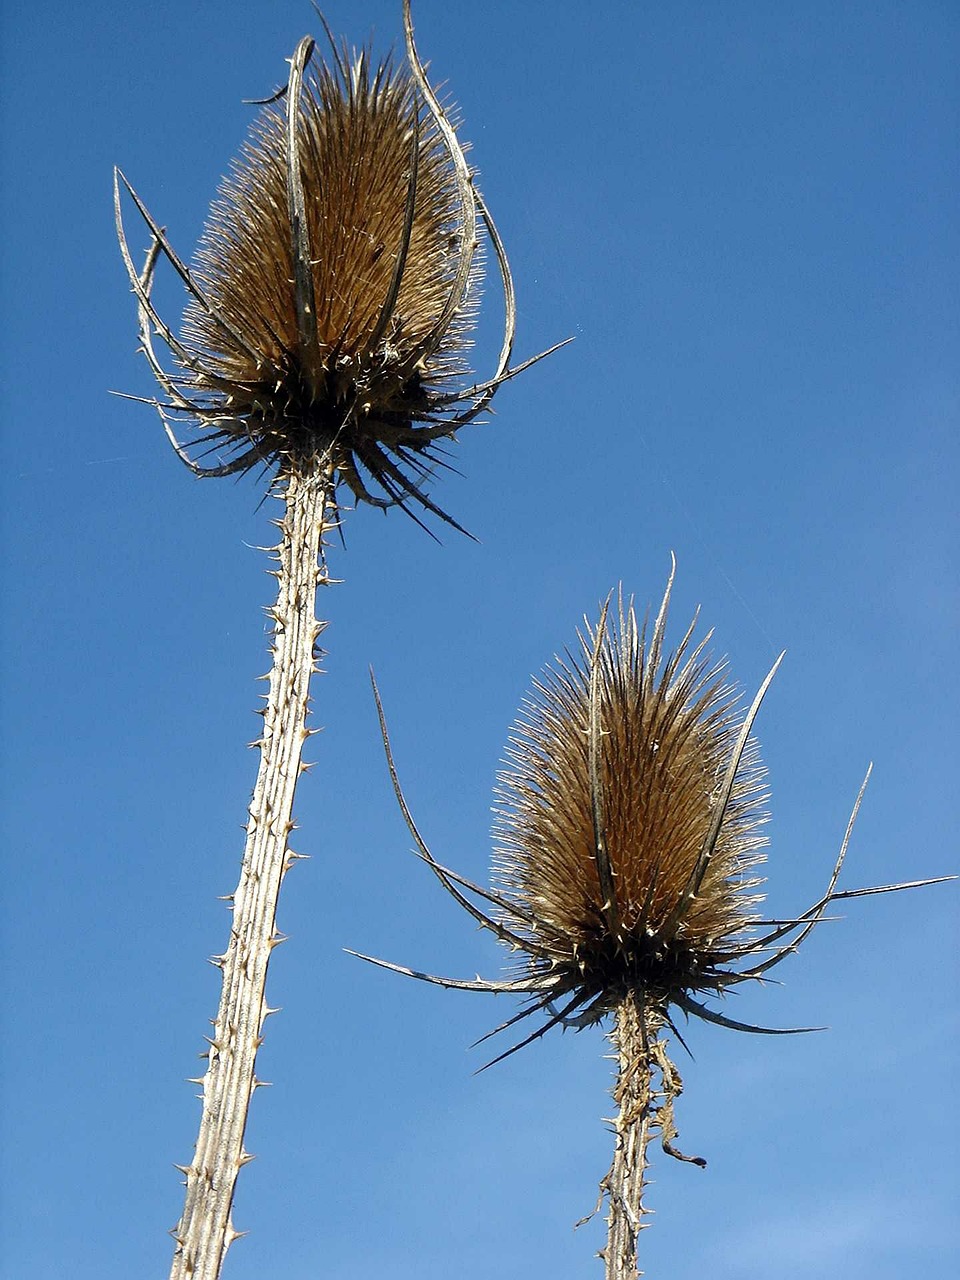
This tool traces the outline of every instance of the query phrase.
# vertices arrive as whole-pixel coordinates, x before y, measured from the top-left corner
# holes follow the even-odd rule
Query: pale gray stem
[[[611,1036],[618,1058],[618,1077],[613,1096],[618,1108],[615,1120],[615,1150],[612,1165],[601,1187],[608,1201],[608,1237],[604,1255],[606,1280],[635,1280],[639,1273],[637,1269],[637,1242],[645,1211],[642,1203],[647,1148],[658,1122],[651,1077],[654,1069],[651,1050],[658,1028],[644,1025],[645,1012],[637,996],[630,992],[616,1010],[616,1022]]]
[[[274,925],[281,882],[295,857],[286,843],[293,827],[292,810],[304,742],[309,735],[306,724],[311,674],[316,670],[315,645],[323,626],[315,619],[317,586],[328,581],[323,555],[324,536],[335,523],[328,478],[319,471],[309,475],[291,475],[287,484],[281,542],[277,548],[279,591],[273,617],[273,659],[265,710],[259,770],[251,803],[240,878],[233,900],[233,919],[227,951],[215,960],[223,975],[221,999],[203,1080],[203,1113],[193,1161],[186,1168],[185,1211],[173,1233],[177,1242],[170,1280],[217,1280],[228,1247],[239,1234],[231,1223],[231,1206],[239,1168],[252,1157],[244,1150],[243,1140],[250,1100],[256,1087],[255,1062],[266,1015],[265,988],[270,954],[280,940]]]

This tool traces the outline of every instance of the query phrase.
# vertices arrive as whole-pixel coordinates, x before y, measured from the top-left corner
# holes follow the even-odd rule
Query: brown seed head
[[[725,779],[740,738],[743,719],[738,692],[705,651],[705,641],[692,648],[693,625],[675,653],[664,659],[661,651],[666,599],[650,638],[621,600],[616,627],[603,620],[580,636],[581,655],[559,663],[538,680],[514,728],[506,770],[499,777],[495,864],[499,890],[527,917],[526,934],[540,952],[533,964],[564,970],[590,999],[608,993],[597,1014],[616,1003],[628,988],[644,990],[653,1002],[668,1001],[675,990],[714,986],[715,970],[733,940],[750,925],[759,882],[750,872],[762,858],[763,772],[752,740],[744,746],[729,794],[724,800]]]
[[[312,38],[303,39],[292,58],[289,82],[263,109],[212,207],[192,270],[182,263],[137,195],[125,184],[154,236],[145,268],[135,270],[124,236],[117,185],[117,213],[122,252],[138,299],[143,347],[168,399],[158,406],[177,454],[199,475],[227,475],[261,465],[284,472],[320,469],[359,499],[383,506],[414,501],[446,519],[422,488],[439,459],[436,443],[485,410],[501,383],[531,362],[509,369],[516,310],[509,268],[497,231],[476,188],[455,130],[426,78],[414,44],[408,0],[404,0],[407,62],[403,69],[333,46],[333,65],[317,65]],[[504,340],[494,377],[465,387],[465,357],[478,304],[480,226],[484,226],[493,245],[506,299]],[[154,271],[161,254],[175,267],[190,294],[180,338],[163,323],[151,300]],[[177,372],[163,368],[153,349],[156,334],[169,346]],[[173,427],[179,417],[200,430],[183,446]],[[215,465],[200,465],[198,457],[217,455]]]
[[[705,652],[710,634],[694,645],[695,619],[674,654],[664,658],[663,641],[673,580],[672,572],[650,635],[620,599],[617,625],[607,626],[609,599],[595,628],[586,623],[578,654],[559,661],[537,682],[514,727],[506,770],[498,778],[494,887],[484,888],[438,862],[423,839],[401,790],[375,682],[374,691],[394,792],[419,854],[451,898],[522,960],[505,980],[461,979],[432,974],[355,952],[371,963],[441,987],[525,996],[526,1007],[488,1034],[495,1035],[536,1014],[549,1015],[536,1029],[487,1064],[492,1065],[538,1039],[558,1024],[586,1026],[627,1005],[641,1010],[649,1062],[660,1062],[654,1042],[658,1029],[668,1023],[679,1037],[670,1009],[738,1031],[788,1036],[816,1028],[767,1028],[729,1018],[695,996],[721,996],[740,983],[759,981],[800,948],[833,902],[937,883],[934,879],[840,891],[836,888],[871,769],[860,787],[826,890],[817,901],[791,919],[757,920],[753,910],[762,900],[754,870],[763,859],[764,772],[750,732],[783,655],[779,656],[746,710],[724,669]]]
[[[368,53],[360,53],[345,73],[322,65],[305,81],[297,119],[307,240],[310,247],[308,288],[314,298],[314,332],[306,349],[300,342],[293,241],[288,203],[287,121],[279,108],[265,107],[213,206],[196,259],[195,275],[209,305],[191,299],[184,322],[183,341],[203,363],[192,379],[191,391],[217,397],[225,381],[235,386],[225,397],[243,443],[253,434],[267,453],[301,452],[308,456],[333,448],[339,466],[367,457],[374,469],[376,448],[397,445],[447,377],[462,370],[461,352],[473,313],[477,272],[474,265],[465,295],[441,332],[436,326],[455,285],[460,258],[457,189],[448,154],[435,124],[422,128],[412,77],[385,64],[372,69]],[[405,264],[389,315],[383,314],[405,237]],[[416,181],[409,235],[405,217],[414,159]],[[216,317],[229,319],[230,331]]]

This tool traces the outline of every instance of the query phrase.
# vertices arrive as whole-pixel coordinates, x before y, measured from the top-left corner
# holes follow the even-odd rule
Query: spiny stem
[[[613,1095],[617,1106],[615,1124],[615,1151],[611,1167],[601,1186],[608,1200],[608,1237],[604,1255],[606,1280],[635,1280],[639,1273],[637,1269],[637,1241],[645,1211],[642,1202],[647,1147],[658,1122],[651,1080],[653,1072],[652,1043],[660,1027],[645,1025],[646,1014],[636,994],[630,992],[619,1004],[611,1037],[618,1057],[618,1076]]]
[[[271,950],[281,940],[274,925],[281,882],[296,856],[288,848],[294,797],[305,739],[310,680],[315,669],[316,641],[324,626],[316,620],[316,589],[329,581],[323,558],[324,536],[336,523],[328,476],[319,470],[307,475],[291,474],[287,482],[281,541],[277,549],[279,590],[273,616],[273,660],[264,717],[260,765],[251,803],[240,878],[233,900],[233,920],[227,952],[214,960],[224,973],[221,999],[203,1081],[203,1113],[194,1158],[187,1168],[185,1208],[173,1235],[177,1243],[169,1280],[217,1280],[228,1247],[238,1235],[229,1216],[239,1167],[252,1158],[244,1151],[243,1140],[251,1095],[256,1088],[255,1061],[268,1008],[264,997]]]
[[[683,1082],[668,1053],[668,1044],[661,1034],[668,1019],[656,1005],[645,1004],[639,992],[630,990],[617,1005],[615,1025],[609,1036],[617,1051],[618,1076],[613,1095],[618,1110],[614,1120],[615,1150],[611,1167],[601,1184],[597,1210],[605,1196],[608,1202],[608,1241],[604,1252],[606,1280],[638,1280],[637,1244],[640,1231],[647,1225],[643,1220],[647,1211],[642,1202],[648,1145],[656,1132],[665,1153],[677,1160],[704,1168],[707,1162],[699,1156],[687,1156],[672,1144],[677,1135],[673,1105],[683,1092]]]

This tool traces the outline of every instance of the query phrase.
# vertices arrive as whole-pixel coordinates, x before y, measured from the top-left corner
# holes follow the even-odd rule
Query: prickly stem
[[[263,1020],[272,1011],[264,1001],[269,956],[281,938],[275,926],[280,884],[292,858],[286,842],[293,827],[292,810],[304,743],[310,678],[314,665],[314,644],[320,628],[315,615],[317,586],[329,582],[323,558],[324,535],[336,525],[328,475],[318,473],[290,476],[286,487],[277,602],[274,610],[273,655],[260,749],[260,764],[251,804],[239,884],[234,894],[229,946],[215,961],[222,970],[222,993],[203,1080],[203,1111],[195,1153],[186,1171],[187,1190],[183,1214],[174,1232],[177,1245],[169,1280],[217,1280],[228,1246],[238,1235],[231,1223],[230,1212],[238,1170],[249,1159],[242,1145],[250,1099],[258,1083],[254,1068]]]
[[[656,1133],[665,1154],[675,1159],[704,1168],[707,1162],[700,1157],[683,1154],[672,1142],[678,1136],[673,1107],[683,1090],[683,1081],[670,1058],[667,1041],[662,1034],[668,1020],[655,1004],[645,1004],[639,992],[630,990],[617,1005],[615,1026],[610,1034],[619,1066],[613,1096],[618,1112],[612,1122],[616,1146],[611,1167],[601,1183],[596,1212],[606,1197],[608,1208],[608,1241],[604,1252],[606,1280],[635,1280],[644,1273],[638,1271],[638,1239],[649,1213],[643,1203],[648,1145]]]
[[[611,1167],[600,1188],[606,1194],[608,1235],[604,1255],[606,1280],[634,1280],[641,1274],[637,1268],[637,1243],[645,1212],[642,1201],[647,1163],[647,1147],[658,1123],[652,1081],[651,1041],[656,1039],[658,1027],[645,1025],[645,1011],[633,993],[625,997],[617,1008],[615,1026],[611,1033],[618,1063],[617,1081],[613,1095],[618,1110],[614,1122],[615,1150]]]

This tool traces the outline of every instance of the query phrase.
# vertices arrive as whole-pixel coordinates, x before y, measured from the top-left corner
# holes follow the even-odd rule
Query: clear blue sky
[[[437,547],[399,513],[352,512],[326,597],[328,672],[316,682],[317,767],[299,792],[301,863],[286,882],[268,996],[284,1011],[269,1023],[247,1144],[259,1157],[240,1177],[228,1279],[427,1280],[599,1276],[600,1222],[573,1233],[608,1165],[611,1067],[598,1031],[553,1036],[478,1078],[471,1041],[512,1011],[503,1001],[436,991],[366,967],[341,952],[348,945],[433,971],[496,976],[502,959],[412,858],[382,760],[366,667],[375,664],[410,802],[438,857],[479,881],[488,875],[491,787],[510,724],[528,682],[618,579],[643,602],[660,597],[672,548],[679,558],[672,637],[677,640],[697,602],[738,678],[752,691],[782,646],[789,652],[757,725],[771,784],[770,910],[783,915],[818,896],[867,761],[877,762],[845,874],[846,886],[957,871],[958,156],[960,12],[949,2],[652,3],[492,2],[473,6],[418,0],[420,50],[460,105],[482,186],[511,254],[519,296],[518,356],[574,333],[577,342],[501,393],[492,422],[468,429],[435,496],[482,540],[478,546],[445,529]],[[298,38],[319,26],[307,2],[51,3],[3,8],[4,596],[3,1274],[39,1280],[163,1277],[182,1196],[172,1164],[189,1159],[200,1111],[190,1085],[220,982],[203,958],[222,948],[254,767],[256,676],[265,670],[268,515],[254,482],[196,481],[174,459],[150,410],[108,396],[108,388],[153,394],[111,222],[110,168],[119,161],[186,257],[253,110],[240,102],[272,91]],[[777,1025],[829,1024],[825,1034],[774,1042],[695,1025],[678,1114],[682,1146],[710,1160],[705,1172],[657,1157],[641,1260],[650,1278],[946,1280],[957,1266],[957,887],[855,903],[778,971],[786,985],[741,993],[732,1014]],[[386,48],[400,41],[400,0],[328,0],[333,30]],[[478,364],[492,364],[498,302],[491,283]]]

